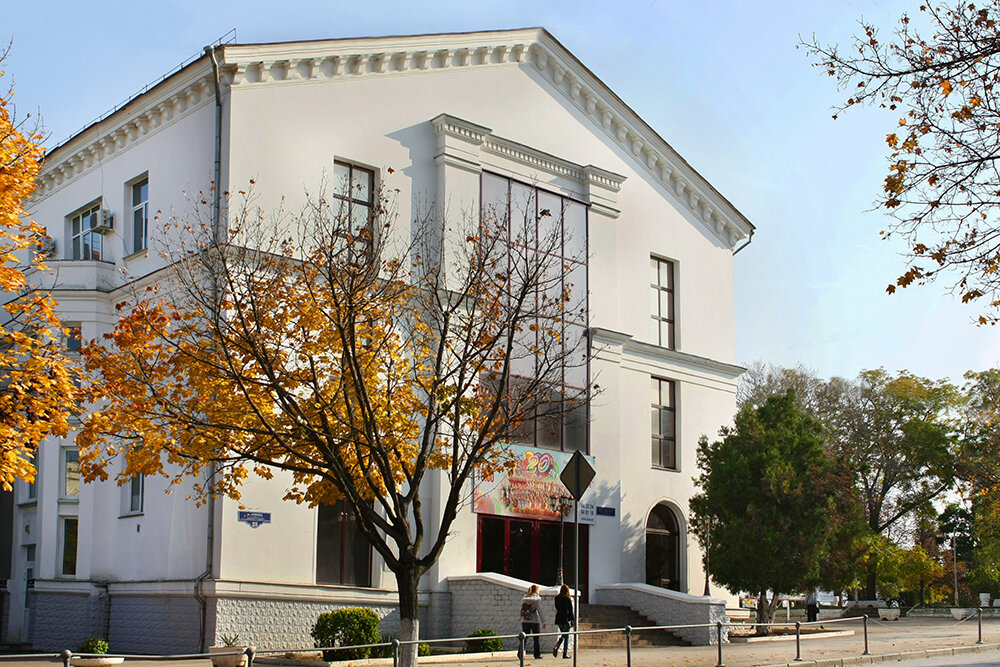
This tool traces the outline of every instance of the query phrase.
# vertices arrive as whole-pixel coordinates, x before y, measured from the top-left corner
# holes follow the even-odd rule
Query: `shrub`
[[[431,646],[427,643],[422,642],[418,644],[418,656],[429,656],[431,653]]]
[[[498,633],[489,629],[479,629],[469,634],[468,637],[481,639],[466,639],[465,653],[497,652],[502,650],[502,639],[497,638]]]
[[[321,614],[318,618],[311,633],[316,647],[351,646],[380,643],[379,617],[369,608],[344,608]],[[328,661],[337,661],[369,658],[371,648],[358,649],[328,650],[323,651],[323,660]]]
[[[109,651],[109,644],[107,640],[97,637],[90,637],[81,643],[77,648],[77,653],[88,654],[107,654]]]
[[[376,647],[371,649],[370,658],[390,658],[393,654],[393,647],[390,645]],[[393,633],[382,633],[378,641],[379,644],[390,644],[398,636]],[[431,653],[431,648],[429,644],[422,642],[418,644],[418,656],[429,656]]]

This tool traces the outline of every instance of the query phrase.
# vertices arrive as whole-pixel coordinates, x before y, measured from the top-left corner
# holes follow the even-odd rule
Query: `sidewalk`
[[[988,653],[1000,657],[1000,618],[983,618],[983,645],[977,645],[978,630],[975,617],[962,623],[946,618],[914,617],[891,622],[869,620],[869,656],[862,656],[864,642],[861,621],[827,625],[830,632],[801,636],[801,662],[796,662],[795,638],[749,643],[736,642],[723,644],[723,663],[726,667],[773,666],[804,667],[882,663],[917,658],[936,657],[968,653]],[[632,652],[632,667],[715,667],[718,659],[718,648],[714,646],[635,648]],[[519,663],[513,651],[475,661],[470,655],[434,656],[433,663],[449,667],[517,667]],[[627,667],[624,640],[620,649],[583,649],[577,661],[578,667]],[[124,667],[212,667],[209,660],[178,660],[128,658]],[[553,658],[549,652],[539,660],[525,660],[526,667],[572,667],[573,659]],[[57,661],[5,661],[0,655],[0,667],[19,666],[62,665]],[[391,664],[391,660],[334,663],[343,667]],[[326,665],[317,661],[294,661],[298,665]],[[293,661],[279,661],[287,665]],[[260,660],[261,665],[271,661]]]

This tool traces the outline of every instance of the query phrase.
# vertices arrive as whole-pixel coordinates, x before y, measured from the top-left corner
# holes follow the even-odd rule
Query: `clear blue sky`
[[[54,145],[235,26],[240,43],[544,26],[667,140],[758,227],[753,243],[736,257],[736,359],[743,364],[759,359],[787,366],[802,362],[824,376],[856,374],[860,369],[879,367],[959,380],[963,372],[1000,364],[1000,330],[972,325],[973,310],[950,297],[944,284],[912,288],[888,297],[883,290],[903,269],[899,248],[878,239],[885,221],[880,213],[866,213],[884,177],[884,138],[894,119],[871,112],[851,113],[833,122],[829,109],[839,98],[830,79],[814,68],[796,46],[799,35],[846,42],[861,15],[888,28],[904,10],[916,11],[919,0],[874,2],[780,2],[649,0],[626,2],[487,0],[448,2],[231,1],[85,2],[63,0],[45,3],[10,2],[3,12],[0,38],[14,37],[14,49],[6,68],[15,77],[18,114],[40,110]]]

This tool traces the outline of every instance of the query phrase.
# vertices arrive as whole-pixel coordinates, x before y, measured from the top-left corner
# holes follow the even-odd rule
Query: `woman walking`
[[[538,585],[532,584],[522,600],[520,615],[522,631],[525,635],[533,635],[534,645],[534,659],[541,659],[539,636],[540,628],[545,626],[541,608],[541,601]],[[522,645],[519,649],[519,658],[524,647]]]
[[[552,652],[555,658],[558,654],[559,647],[562,643],[563,651],[563,658],[568,660],[569,631],[574,622],[573,602],[567,585],[563,584],[554,602],[556,611],[555,622],[562,634],[559,637]]]

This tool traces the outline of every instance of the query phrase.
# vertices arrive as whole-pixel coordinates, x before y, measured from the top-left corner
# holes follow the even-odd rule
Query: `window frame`
[[[141,473],[137,473],[130,478],[128,485],[122,485],[126,492],[124,501],[125,509],[123,516],[136,516],[144,513],[144,498],[145,494],[144,481],[145,476]],[[137,506],[133,501],[138,498]],[[138,493],[136,493],[136,486],[138,486]]]
[[[103,203],[102,198],[98,199],[78,209],[67,216],[68,230],[68,259],[75,261],[109,261],[105,258],[103,234],[94,230],[94,221],[95,217],[99,218]],[[89,239],[90,256],[84,256],[84,241],[85,237]],[[89,227],[83,227],[85,219],[89,222]],[[93,250],[96,244],[98,248],[95,258]],[[74,225],[79,225],[78,230],[74,232]],[[98,240],[95,245],[94,239]]]
[[[658,420],[658,430],[652,430],[652,418],[650,423],[651,427],[651,455],[653,468],[662,470],[679,471],[680,467],[677,442],[677,387],[678,383],[673,379],[651,376],[651,390],[656,386],[656,393],[655,400],[651,402],[651,410]],[[665,413],[670,415],[672,423],[672,435],[665,435],[662,422]],[[664,446],[669,446],[671,450],[672,461],[670,465],[664,462]],[[668,388],[668,405],[662,402],[664,383]]]
[[[78,501],[82,482],[80,475],[79,462],[79,449],[74,446],[65,446],[60,448],[60,491],[59,501]],[[71,454],[76,465],[75,474],[76,478],[75,482],[76,486],[75,493],[70,493],[70,480],[71,476],[70,467],[70,460]]]
[[[126,183],[126,200],[129,213],[129,220],[131,239],[130,255],[140,253],[148,249],[149,235],[149,181],[148,172]],[[136,233],[136,214],[141,210],[143,215],[141,236]],[[146,187],[145,198],[136,203],[136,188]]]
[[[60,524],[59,537],[59,578],[77,578],[79,559],[79,518],[75,516],[62,516],[58,519]],[[71,522],[74,527],[72,540],[69,539],[68,528]],[[71,564],[72,571],[67,571],[67,564]],[[68,549],[72,545],[72,559]]]
[[[651,270],[655,272],[655,280],[651,279],[650,284],[653,310],[651,314],[655,328],[654,342],[661,347],[673,350],[677,350],[677,330],[676,326],[677,314],[676,289],[677,285],[677,262],[654,255],[650,257]],[[667,284],[663,284],[661,266],[668,266],[668,277]],[[667,298],[670,312],[665,314],[662,306],[665,294]],[[668,331],[668,341],[663,341],[663,328],[665,324]]]
[[[340,207],[335,213],[338,217],[345,214],[343,209],[345,205],[348,225],[352,235],[356,233],[353,225],[355,207],[364,207],[367,211],[365,227],[368,237],[365,241],[365,252],[370,253],[374,246],[374,227],[375,193],[378,182],[379,173],[377,169],[353,161],[334,158],[334,181],[331,196],[338,202]],[[355,195],[355,172],[362,172],[368,175],[367,194],[367,200]],[[343,183],[339,182],[337,174],[338,167],[347,168],[347,194],[343,190]],[[345,240],[358,240],[345,237]]]
[[[357,526],[357,519],[346,501],[342,500],[334,504],[317,506],[316,517],[317,526],[316,535],[316,562],[314,574],[314,581],[316,585],[347,586],[357,588],[372,588],[374,576],[374,549],[369,540]],[[323,508],[340,512],[340,519],[338,523],[341,533],[336,540],[340,550],[339,559],[339,577],[335,580],[321,579],[319,556],[322,548],[330,545],[325,543],[321,535],[322,524],[320,514]],[[351,546],[356,545],[356,540],[363,540],[367,548],[367,583],[360,583],[349,581],[347,575],[355,566]],[[353,540],[348,540],[348,531],[354,531]]]

